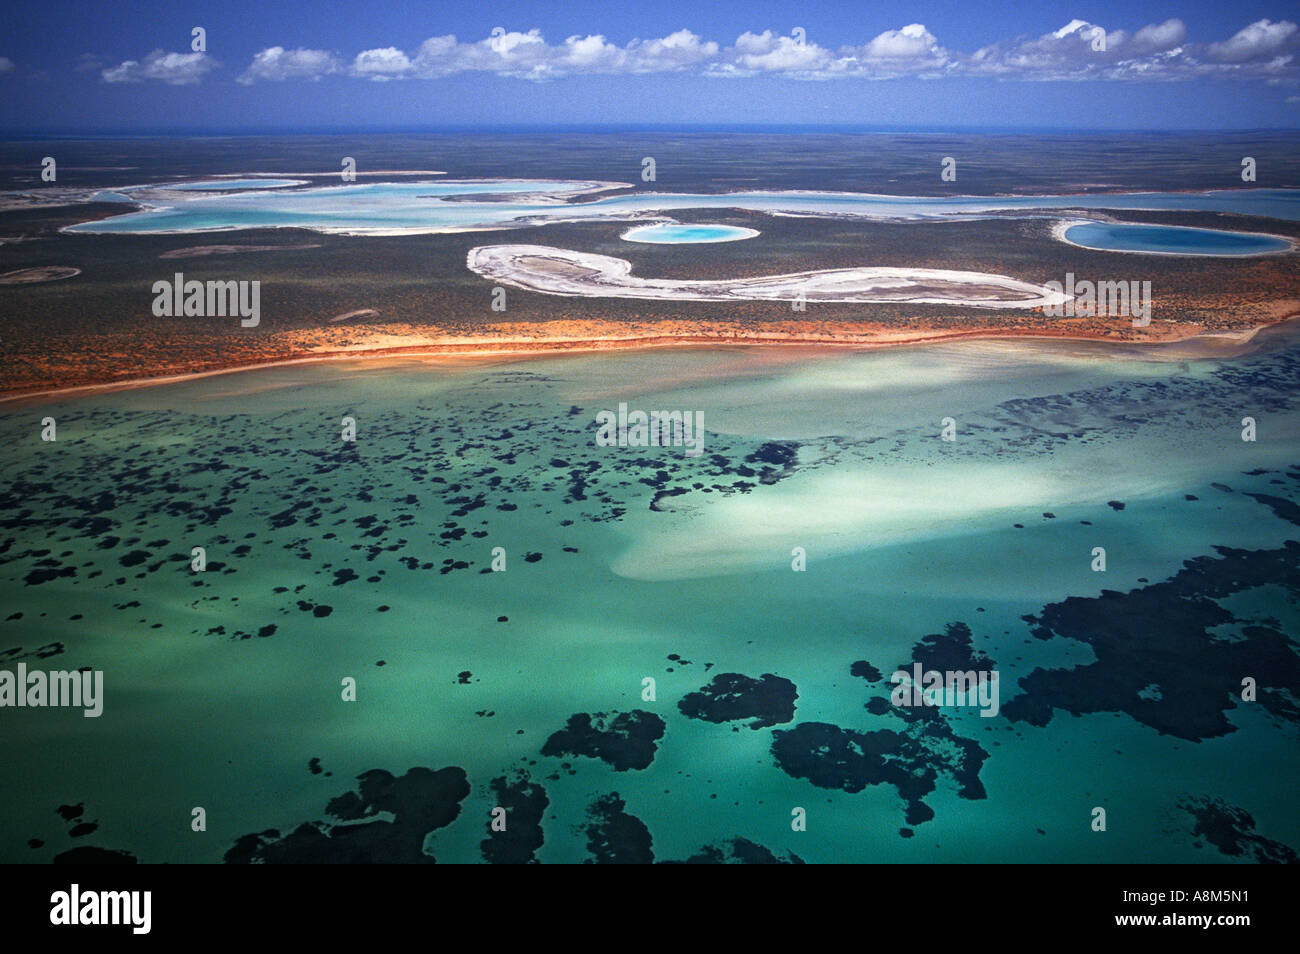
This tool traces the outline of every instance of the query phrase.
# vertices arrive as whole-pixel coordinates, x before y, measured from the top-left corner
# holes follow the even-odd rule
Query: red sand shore
[[[679,332],[622,336],[508,338],[433,338],[414,345],[366,345],[343,349],[311,348],[287,355],[240,361],[228,366],[47,389],[28,389],[0,395],[0,404],[16,406],[108,391],[146,387],[264,368],[343,361],[373,363],[374,367],[406,359],[447,359],[454,363],[524,359],[569,354],[670,348],[733,347],[798,349],[801,354],[828,353],[844,349],[865,350],[932,344],[973,339],[1097,343],[1135,348],[1152,357],[1188,358],[1232,355],[1245,349],[1257,332],[1272,323],[1227,333],[1206,333],[1195,327],[1179,326],[1141,340],[1055,329],[1035,330],[980,328],[951,331],[906,332],[882,329],[860,334]]]

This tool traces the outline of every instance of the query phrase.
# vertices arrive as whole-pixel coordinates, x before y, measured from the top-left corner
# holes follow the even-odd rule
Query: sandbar
[[[541,293],[566,296],[695,301],[729,301],[746,300],[869,303],[937,304],[992,308],[1035,308],[1063,303],[1069,296],[1042,286],[991,273],[899,267],[867,267],[818,270],[754,278],[685,281],[641,278],[631,275],[632,265],[627,259],[536,245],[475,246],[467,255],[467,267],[484,278]]]

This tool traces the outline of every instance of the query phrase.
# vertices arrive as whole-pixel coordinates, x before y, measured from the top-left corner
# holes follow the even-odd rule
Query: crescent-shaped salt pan
[[[491,245],[471,248],[466,259],[469,269],[489,280],[541,293],[568,296],[703,301],[759,300],[858,303],[938,304],[991,308],[1033,308],[1063,303],[1069,296],[1050,288],[991,273],[896,267],[865,267],[818,270],[763,277],[708,280],[677,280],[641,278],[631,275],[632,264],[626,259],[537,245]]]

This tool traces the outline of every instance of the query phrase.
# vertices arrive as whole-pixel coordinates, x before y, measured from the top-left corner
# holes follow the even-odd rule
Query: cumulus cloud
[[[956,65],[954,57],[923,24],[914,23],[895,30],[888,30],[878,35],[860,48],[852,50],[851,55],[842,62],[842,67],[852,73],[872,78],[886,78],[908,74],[929,75]]]
[[[410,55],[395,47],[365,51],[357,56],[348,73],[368,79],[435,78],[466,72],[490,72],[505,76],[541,80],[576,74],[638,74],[679,71],[705,64],[718,55],[718,46],[685,29],[661,38],[633,40],[623,47],[598,34],[574,35],[555,45],[548,45],[540,31],[535,29],[526,32],[502,31],[477,42],[460,42],[454,34],[428,38]]]
[[[662,38],[649,40],[634,40],[627,48],[629,56],[629,71],[635,73],[668,72],[684,70],[709,62],[718,55],[719,45],[712,41],[705,41],[691,31],[683,29]]]
[[[1300,83],[1300,30],[1290,21],[1259,20],[1221,42],[1192,42],[1186,24],[1177,17],[1143,26],[1131,33],[1075,18],[1047,34],[1011,38],[967,53],[947,47],[921,22],[879,32],[858,45],[808,39],[804,33],[744,32],[728,47],[683,29],[660,38],[634,39],[621,45],[600,34],[576,34],[550,44],[537,29],[510,32],[498,27],[489,37],[469,42],[448,34],[428,38],[413,51],[392,46],[362,51],[347,65],[325,51],[269,48],[258,54],[239,82],[267,79],[316,78],[335,72],[370,80],[433,79],[472,71],[539,81],[575,75],[647,74],[688,71],[715,77],[767,75],[803,79],[986,76],[1029,81],[1062,80],[1184,79],[1196,77],[1261,78],[1273,83]],[[104,73],[109,82],[142,78],[150,66],[130,61]]]
[[[402,77],[410,74],[413,68],[412,61],[400,50],[394,47],[389,47],[364,51],[356,56],[351,68],[352,75],[378,81],[385,81]]]
[[[1224,42],[1190,43],[1188,28],[1177,18],[1145,26],[1131,34],[1075,19],[1058,30],[1040,37],[989,46],[975,52],[962,66],[966,71],[1029,80],[1131,79],[1179,80],[1203,77],[1265,78],[1275,82],[1300,82],[1300,63],[1292,53],[1300,47],[1300,35],[1294,22],[1261,20],[1251,24]]]
[[[170,85],[195,85],[210,71],[220,65],[205,52],[179,53],[154,50],[143,61],[127,60],[116,66],[102,71],[101,76],[106,83],[129,83],[147,80],[159,80]]]
[[[300,48],[289,50],[279,46],[273,46],[258,52],[245,72],[236,81],[247,85],[259,80],[273,80],[302,79],[317,80],[326,75],[341,72],[342,65],[336,56],[328,51]]]
[[[1138,53],[1165,52],[1181,45],[1186,41],[1188,34],[1187,27],[1181,20],[1174,18],[1159,24],[1151,24],[1140,29],[1133,36],[1131,50]]]
[[[417,51],[414,60],[416,75],[426,78],[435,78],[457,72],[456,60],[457,38],[453,35],[426,38]]]
[[[1055,79],[1084,78],[1114,61],[1107,54],[1125,41],[1126,37],[1118,32],[1108,33],[1104,28],[1081,19],[1074,19],[1059,29],[1035,38],[1014,40],[981,48],[972,55],[967,65],[971,72],[1007,76],[1011,75],[1034,79]]]
[[[899,30],[891,30],[880,34],[863,48],[863,58],[882,60],[914,60],[931,56],[938,47],[937,39],[922,24],[911,24]]]
[[[834,50],[804,38],[774,34],[770,31],[742,34],[731,48],[724,51],[718,62],[710,65],[708,73],[718,76],[746,76],[765,73],[803,79],[828,79],[848,77],[883,79],[905,75],[930,75],[954,65],[953,57],[923,24],[910,24],[899,29],[884,31],[860,46],[842,46]]]
[[[525,33],[503,31],[496,35],[474,43],[462,43],[453,35],[432,37],[422,43],[414,56],[412,75],[424,78],[435,78],[462,72],[489,71],[505,75],[537,78],[549,72],[548,60],[553,58],[552,48],[547,46],[539,30],[535,29]]]
[[[725,60],[718,65],[724,70],[729,70],[742,74],[761,72],[784,73],[800,73],[817,72],[829,66],[833,58],[830,52],[816,43],[788,35],[775,34],[768,29],[759,34],[747,32],[740,35],[728,51]]]
[[[1210,44],[1208,51],[1211,58],[1222,63],[1241,63],[1271,58],[1289,46],[1293,48],[1298,26],[1290,21],[1273,22],[1265,18],[1250,24],[1225,42]]]

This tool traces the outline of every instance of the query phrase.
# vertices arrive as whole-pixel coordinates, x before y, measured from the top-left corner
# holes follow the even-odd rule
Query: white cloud
[[[1093,25],[1084,20],[1075,18],[1071,20],[1068,24],[1049,35],[1051,38],[1057,40],[1062,40],[1072,36],[1077,38],[1082,34],[1085,29],[1091,30]],[[1049,38],[1045,36],[1041,39],[1045,41]]]
[[[287,50],[279,46],[274,46],[262,50],[256,54],[246,71],[236,81],[247,85],[259,80],[269,80],[304,79],[317,80],[326,75],[341,72],[342,66],[337,57],[327,51],[302,48]]]
[[[744,74],[758,72],[781,73],[794,73],[818,71],[828,66],[832,60],[832,54],[820,45],[788,35],[777,34],[765,29],[761,34],[746,32],[739,36],[732,47],[728,50],[722,66]]]
[[[688,71],[715,77],[768,75],[797,79],[987,76],[1028,81],[1067,80],[1176,80],[1196,77],[1255,78],[1278,84],[1300,83],[1300,30],[1290,21],[1258,20],[1222,42],[1191,43],[1186,23],[1176,18],[1143,26],[1132,33],[1073,18],[1057,30],[1035,37],[1016,37],[966,53],[948,48],[924,24],[914,23],[885,31],[859,44],[832,45],[767,30],[743,33],[727,48],[683,28],[662,38],[634,39],[621,46],[602,34],[575,34],[551,45],[538,30],[506,31],[469,43],[449,34],[427,38],[413,53],[394,46],[361,51],[348,65],[326,51],[269,48],[260,52],[238,81],[246,84],[262,79],[311,78],[336,73],[372,80],[429,79],[474,72],[541,81],[575,75],[636,75]],[[103,74],[109,82],[145,78],[159,67],[129,61]]]
[[[399,49],[392,47],[363,51],[356,56],[351,69],[354,76],[381,81],[385,81],[409,75],[413,69],[412,61]]]
[[[0,73],[4,73],[12,71],[15,67],[13,62],[7,57],[0,56]]]
[[[554,68],[549,61],[553,58],[553,51],[546,43],[538,29],[532,29],[527,33],[509,32],[462,47],[458,46],[457,52],[463,59],[465,69],[480,70],[490,70],[509,76],[538,79],[553,74]]]
[[[557,64],[577,72],[622,72],[628,55],[622,48],[608,42],[602,35],[591,35],[580,37],[575,35],[566,39],[563,53],[557,59]]]
[[[922,24],[912,24],[899,30],[891,30],[880,34],[866,45],[863,49],[864,58],[876,60],[914,60],[932,56],[938,45],[936,38]]]
[[[462,72],[489,71],[505,75],[537,78],[547,72],[554,48],[548,47],[538,30],[534,29],[527,33],[507,32],[473,43],[460,43],[453,34],[429,38],[422,43],[414,58],[412,75],[424,78],[435,78]]]
[[[1226,42],[1209,44],[1208,53],[1214,60],[1225,63],[1240,63],[1268,58],[1279,52],[1295,38],[1298,25],[1289,21],[1274,22],[1264,19],[1255,22],[1244,28]]]
[[[1191,43],[1186,25],[1176,18],[1143,27],[1131,35],[1123,30],[1104,31],[1097,25],[1076,18],[1058,30],[1034,39],[1022,39],[983,48],[961,62],[963,71],[1026,80],[1138,79],[1149,80],[1181,80],[1202,77],[1261,79],[1279,83],[1300,82],[1300,60],[1289,53],[1300,48],[1296,25],[1289,22],[1257,21],[1222,43]],[[1104,49],[1096,40],[1104,32]]]
[[[500,75],[540,80],[576,74],[639,74],[677,71],[705,64],[718,55],[718,45],[684,29],[664,37],[646,40],[636,39],[621,47],[599,34],[569,36],[562,44],[548,45],[538,29],[502,33],[471,43],[460,42],[455,35],[431,36],[410,56],[395,46],[358,53],[348,72],[353,76],[372,79],[421,78],[430,79],[466,72],[492,72]]]
[[[843,50],[847,55],[836,63],[835,71],[868,78],[879,79],[911,74],[930,75],[957,65],[954,57],[923,24],[914,23],[895,30],[889,30],[881,33],[860,48]]]
[[[1094,74],[1114,61],[1115,52],[1128,38],[1120,31],[1109,33],[1101,26],[1075,18],[1059,29],[1034,39],[1022,39],[982,48],[970,57],[966,65],[970,72],[1010,76],[1031,79],[1079,79]],[[1104,43],[1104,50],[1097,50]]]
[[[101,74],[106,83],[127,83],[148,80],[159,80],[170,85],[196,85],[204,75],[220,65],[205,52],[179,53],[154,50],[143,61],[127,60],[115,67],[103,70]]]
[[[1188,34],[1186,25],[1179,19],[1173,18],[1158,24],[1151,24],[1140,29],[1133,36],[1131,50],[1135,52],[1164,52],[1179,46],[1185,42]]]
[[[456,72],[456,51],[458,44],[454,35],[427,38],[419,48],[413,61],[416,74],[425,78],[435,78]]]
[[[633,40],[627,47],[629,58],[629,72],[641,73],[678,71],[706,63],[717,56],[719,49],[718,43],[711,41],[705,42],[697,35],[688,30],[683,29],[662,38],[649,40]]]

